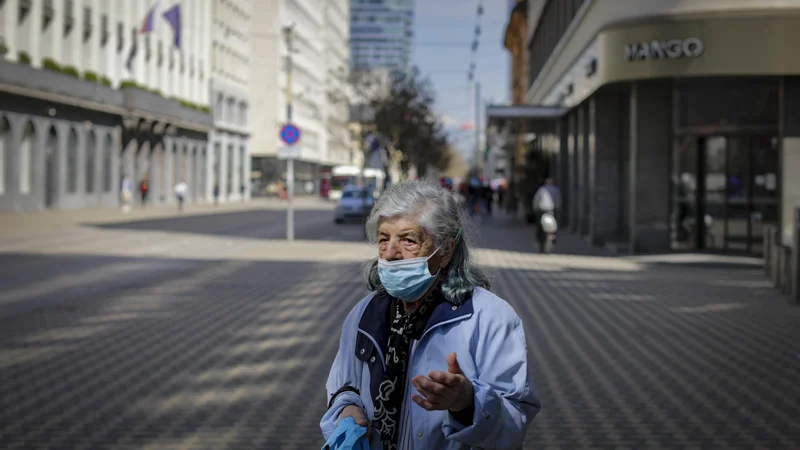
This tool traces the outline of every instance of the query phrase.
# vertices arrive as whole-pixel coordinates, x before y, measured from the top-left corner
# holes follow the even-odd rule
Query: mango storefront
[[[557,157],[553,174],[565,195],[561,221],[598,244],[610,244],[630,253],[701,250],[760,255],[764,225],[780,225],[785,243],[791,241],[792,208],[800,203],[800,53],[795,50],[800,38],[800,16],[763,14],[743,16],[660,17],[634,23],[620,23],[602,30],[573,65],[538,101],[537,106],[565,108],[567,112],[536,139]]]

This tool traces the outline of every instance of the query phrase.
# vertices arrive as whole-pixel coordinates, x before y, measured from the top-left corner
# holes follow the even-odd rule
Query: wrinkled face
[[[436,252],[436,246],[433,238],[424,231],[416,221],[404,216],[381,219],[378,229],[378,242],[379,258],[389,261],[427,257]],[[432,257],[428,261],[429,272],[436,275],[440,268],[447,267],[452,256],[452,242],[448,242]]]

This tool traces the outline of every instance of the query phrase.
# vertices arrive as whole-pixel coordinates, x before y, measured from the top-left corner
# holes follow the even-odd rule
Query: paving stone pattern
[[[0,280],[17,280],[9,291],[0,293],[0,449],[312,449],[323,445],[317,423],[325,407],[324,382],[337,347],[341,324],[350,308],[364,294],[357,263],[234,261],[198,261],[78,255],[28,256],[0,254]],[[585,247],[581,240],[564,235],[559,250],[573,255],[533,255],[528,227],[494,219],[481,222],[481,244],[492,249],[481,259],[491,266],[495,291],[514,306],[525,322],[533,373],[544,407],[529,430],[525,449],[626,448],[731,448],[800,449],[800,308],[792,307],[768,285],[757,268],[636,265]],[[41,272],[58,276],[64,277],[54,294]],[[125,270],[99,280],[96,271],[124,266]],[[19,308],[20,302],[32,302],[37,307]]]

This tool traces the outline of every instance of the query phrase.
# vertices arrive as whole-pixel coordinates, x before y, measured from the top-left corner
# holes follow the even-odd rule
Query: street
[[[285,243],[285,212],[279,208],[246,208],[185,215],[165,214],[106,224],[74,224],[0,236],[0,449],[312,449],[324,444],[317,424],[326,407],[325,381],[337,348],[342,322],[352,306],[366,294],[360,275],[361,263],[376,253],[357,222],[334,226],[331,205],[309,202],[296,211],[296,243]],[[525,449],[626,448],[735,448],[792,449],[800,445],[800,308],[790,306],[752,261],[730,258],[613,257],[575,237],[563,233],[555,255],[535,254],[532,228],[513,218],[498,217],[475,220],[478,260],[492,275],[493,291],[511,303],[525,322],[531,365],[543,408],[528,431]]]

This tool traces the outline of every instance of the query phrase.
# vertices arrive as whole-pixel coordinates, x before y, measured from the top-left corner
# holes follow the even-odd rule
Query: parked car
[[[375,201],[374,194],[371,189],[351,186],[342,189],[342,193],[334,214],[334,222],[338,224],[342,223],[348,219],[360,219],[366,216],[371,210]]]

